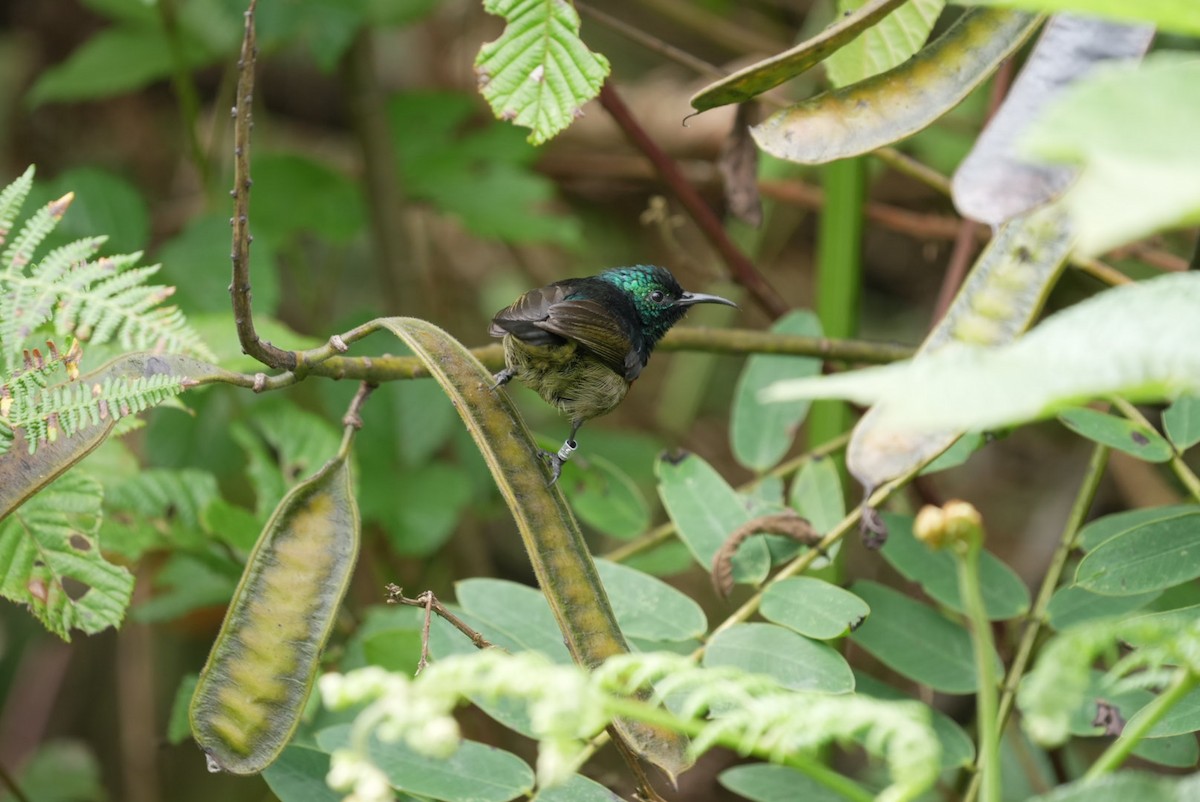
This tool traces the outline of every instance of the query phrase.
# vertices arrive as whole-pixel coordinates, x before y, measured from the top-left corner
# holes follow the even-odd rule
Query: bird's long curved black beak
[[[678,306],[689,306],[701,303],[713,303],[725,305],[737,308],[737,304],[723,297],[711,294],[684,292],[682,296],[674,304]]]

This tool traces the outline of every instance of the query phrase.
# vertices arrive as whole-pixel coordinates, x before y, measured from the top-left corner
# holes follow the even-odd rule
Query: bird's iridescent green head
[[[641,322],[642,333],[651,348],[672,326],[684,317],[690,306],[699,303],[716,303],[737,307],[733,302],[719,296],[684,291],[670,271],[660,266],[638,265],[607,270],[595,277],[621,289],[631,298]]]

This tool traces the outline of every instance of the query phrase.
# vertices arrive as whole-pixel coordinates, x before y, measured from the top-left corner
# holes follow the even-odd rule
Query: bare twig
[[[446,608],[431,591],[425,591],[415,598],[404,597],[402,588],[392,582],[385,586],[387,603],[418,607],[427,611],[422,634],[422,653],[417,669],[418,673],[427,663],[429,648],[430,612],[435,613],[461,632],[479,649],[498,648]]]
[[[0,785],[7,789],[18,802],[32,802],[13,777],[1,763],[0,765]]]
[[[367,399],[377,386],[377,385],[366,382],[361,383],[342,420],[343,426],[359,431],[363,425],[361,410]]]
[[[727,264],[735,280],[746,288],[762,308],[776,319],[789,311],[789,306],[772,286],[763,277],[747,256],[731,241],[717,216],[704,200],[673,159],[661,149],[640,125],[609,82],[602,87],[599,98],[601,104],[631,141],[654,165],[661,178],[695,221],[702,232]]]
[[[239,74],[233,115],[235,119],[235,183],[231,193],[234,199],[232,266],[231,296],[236,327],[243,352],[271,368],[292,370],[296,367],[295,354],[278,348],[259,338],[254,326],[251,307],[251,286],[249,272],[249,251],[252,240],[249,230],[249,194],[252,183],[250,176],[250,139],[255,63],[257,52],[254,18],[257,0],[251,0],[245,15],[245,32],[238,67]]]

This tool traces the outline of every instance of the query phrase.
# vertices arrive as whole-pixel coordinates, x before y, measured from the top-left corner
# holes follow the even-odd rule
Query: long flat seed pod
[[[812,68],[908,0],[869,0],[853,12],[839,18],[819,34],[788,50],[744,68],[704,88],[691,98],[691,105],[699,111],[748,100]]]
[[[1122,23],[1091,17],[1063,14],[1051,18],[999,110],[986,127],[953,177],[952,194],[956,208],[965,216],[996,226],[1054,199],[1068,187],[1077,172],[1072,167],[1031,162],[1018,154],[1020,140],[1042,111],[1067,88],[1107,62],[1141,59],[1153,39],[1154,26]]]
[[[1073,243],[1067,216],[1058,203],[1016,219],[1002,228],[980,255],[943,319],[929,334],[914,358],[934,352],[954,342],[991,346],[1011,342],[1031,325],[1063,266]],[[875,404],[855,427],[847,452],[847,468],[866,488],[875,488],[928,462],[955,442],[962,433],[955,431],[926,433],[896,432],[880,423],[883,404]]]
[[[573,658],[582,665],[592,668],[611,656],[629,651],[576,520],[558,486],[547,486],[548,476],[539,449],[506,392],[492,390],[493,377],[469,351],[442,330],[423,320],[408,318],[382,319],[382,326],[392,331],[420,358],[451,399],[485,459],[515,519],[532,566]],[[664,770],[672,779],[690,764],[685,737],[641,723],[617,721],[616,730],[637,753]]]
[[[315,475],[295,486],[278,505],[254,548],[192,697],[190,715],[193,736],[208,758],[209,770],[243,774],[259,773],[278,757],[296,730],[319,667],[319,659],[327,641],[358,556],[360,532],[358,508],[352,489],[348,461],[352,430],[348,427],[340,452]]]
[[[778,157],[799,163],[818,164],[867,153],[907,137],[927,127],[958,104],[1027,39],[1041,22],[1038,16],[1022,12],[985,8],[966,11],[943,35],[904,64],[846,87],[823,93],[774,114],[750,131],[761,148]]]

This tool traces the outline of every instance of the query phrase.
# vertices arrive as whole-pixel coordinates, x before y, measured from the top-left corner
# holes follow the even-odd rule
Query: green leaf
[[[64,62],[43,72],[28,94],[28,102],[35,106],[48,102],[98,99],[133,91],[169,76],[174,69],[175,59],[166,36],[157,25],[122,25],[99,31],[89,39]],[[218,56],[184,35],[180,55],[187,68],[195,68],[211,62]]]
[[[943,693],[966,694],[978,689],[970,637],[966,629],[939,614],[932,609],[892,589],[870,581],[859,581],[849,589],[871,606],[872,614],[850,637],[865,650],[902,675]],[[995,661],[997,673],[1003,669],[997,656]],[[919,643],[921,648],[914,648],[914,643]]]
[[[702,636],[707,630],[707,621],[703,611],[690,597],[659,580],[640,571],[599,558],[596,564],[621,629],[626,636],[656,641],[681,641]]]
[[[402,741],[394,743],[382,743],[372,737],[369,748],[372,762],[386,774],[393,787],[404,792],[451,802],[505,802],[532,790],[534,777],[529,766],[512,753],[474,741],[464,740],[454,755],[447,759],[438,759],[415,752]],[[326,752],[350,747],[350,725],[338,725],[319,731],[316,735],[317,743]]]
[[[944,0],[909,0],[828,58],[825,63],[827,74],[833,85],[839,87],[848,85],[893,68],[912,57],[926,41],[945,4]],[[837,7],[840,16],[852,13],[867,4],[867,0],[838,0]]]
[[[481,91],[498,117],[532,129],[529,142],[541,145],[571,124],[583,104],[597,95],[611,68],[606,58],[587,49],[579,37],[580,20],[572,5],[556,0],[484,0],[484,10],[505,17],[508,24],[499,39],[483,46],[475,61]]]
[[[685,542],[694,557],[706,571],[711,571],[714,557],[730,534],[751,519],[751,515],[734,489],[701,457],[688,453],[678,460],[659,459],[656,468],[659,478],[659,494],[669,515],[676,525],[681,539]],[[756,583],[765,578],[769,567],[769,553],[761,538],[753,538],[742,545],[733,559],[734,581]]]
[[[1141,0],[1132,4],[1126,0],[963,0],[963,5],[999,5],[1007,7],[1017,7],[1044,13],[1075,12],[1126,21],[1152,23],[1166,31],[1195,35],[1200,35],[1200,8],[1188,0]]]
[[[763,404],[758,396],[761,389],[783,379],[820,375],[822,362],[819,358],[758,354],[748,358],[737,382],[731,415],[730,438],[734,455],[741,464],[760,473],[776,465],[789,450],[808,411],[811,402],[801,401],[785,404]],[[814,337],[822,336],[820,322],[814,313],[804,310],[794,310],[778,320],[771,327],[771,332]]]
[[[959,724],[934,706],[930,706],[931,724],[941,745],[940,761],[943,768],[955,768],[969,766],[975,758],[975,747],[972,740]],[[911,696],[860,671],[855,671],[856,693],[881,699],[898,701],[911,700]]]
[[[1152,726],[1147,734],[1147,738],[1157,738],[1188,734],[1200,730],[1200,689],[1191,691],[1170,708],[1162,718]],[[1136,726],[1147,711],[1145,707],[1129,719],[1127,726]]]
[[[284,749],[275,762],[263,771],[262,776],[273,793],[282,802],[341,802],[345,795],[331,790],[326,781],[330,766],[330,756],[325,752],[301,746],[292,745]]]
[[[884,513],[883,518],[888,530],[888,537],[882,550],[883,557],[905,577],[920,584],[925,592],[936,601],[960,613],[965,612],[960,596],[957,570],[954,557],[945,550],[934,551],[913,536],[913,521],[911,517]],[[1030,606],[1030,597],[1026,585],[1013,570],[989,552],[983,551],[980,556],[980,566],[982,593],[989,618],[993,620],[1007,620],[1026,612]]]
[[[198,673],[188,673],[181,678],[171,705],[166,736],[168,742],[174,745],[179,745],[191,738],[191,726],[188,717],[188,708],[198,680]]]
[[[192,312],[206,312],[221,313],[227,340],[230,327],[229,271],[214,269],[220,265],[228,265],[230,257],[230,228],[228,211],[192,216],[180,233],[163,244],[155,256],[163,265],[161,276],[177,289],[177,295],[182,306]],[[252,246],[253,304],[256,325],[261,323],[260,315],[273,315],[278,305],[280,286],[275,250],[269,237],[258,237]],[[279,344],[285,347],[303,347],[289,340]],[[266,339],[271,337],[260,329],[258,333]],[[257,213],[253,222],[257,230]]]
[[[569,473],[564,473],[563,488],[575,512],[583,522],[612,537],[630,539],[644,532],[650,525],[650,512],[648,502],[640,489],[630,476],[610,461],[594,454],[588,454],[586,470],[578,463],[568,463],[568,468],[575,468]]]
[[[1131,510],[1104,516],[1089,523],[1080,530],[1076,538],[1079,547],[1086,552],[1093,550],[1111,538],[1124,534],[1144,524],[1181,515],[1200,513],[1200,506],[1193,504],[1180,504]]]
[[[100,764],[88,745],[74,740],[59,739],[42,742],[24,767],[19,777],[19,787],[24,793],[26,799],[42,802],[106,802],[109,798],[104,788]],[[6,793],[1,798],[6,802],[12,802],[15,798]]]
[[[1200,155],[1175,133],[1200,127],[1200,63],[1190,54],[1162,52],[1149,56],[1140,69],[1106,68],[1073,88],[1043,114],[1024,142],[1031,154],[1046,161],[1079,165],[1082,172],[1064,199],[1078,233],[1080,249],[1087,254],[1099,253],[1164,228],[1200,223]]]
[[[176,619],[191,611],[208,607],[223,607],[228,603],[236,587],[242,566],[225,558],[210,554],[196,554],[178,551],[170,555],[154,578],[155,596],[138,604],[132,611],[132,619],[142,622],[156,622]]]
[[[1154,775],[1127,771],[1103,775],[1094,779],[1089,778],[1061,786],[1053,791],[1031,798],[1028,802],[1132,802],[1182,802],[1187,798],[1176,794],[1176,782],[1172,779]]]
[[[1174,402],[1163,414],[1162,419],[1164,427],[1168,436],[1177,449],[1181,452],[1200,442],[1200,396],[1192,395],[1185,395]]]
[[[129,570],[104,560],[98,534],[101,512],[101,487],[95,480],[75,472],[65,474],[0,521],[0,565],[7,566],[0,580],[0,595],[19,604],[27,605],[48,630],[69,642],[72,628],[92,635],[120,623],[130,602],[134,580]]]
[[[1076,584],[1102,595],[1125,596],[1164,589],[1200,576],[1200,511],[1193,510],[1165,518],[1159,518],[1131,528],[1105,541],[1087,554],[1079,564],[1076,575]]]
[[[622,798],[609,789],[590,779],[576,773],[563,784],[547,788],[540,788],[529,802],[622,802]]]
[[[1117,616],[1143,608],[1162,594],[1158,591],[1126,596],[1109,596],[1097,594],[1078,586],[1060,587],[1053,595],[1047,608],[1047,620],[1053,628],[1060,631],[1077,624],[1101,618]]]
[[[959,438],[947,449],[921,470],[920,475],[927,475],[950,469],[965,463],[972,455],[987,443],[987,438],[978,433],[969,433]]]
[[[253,224],[255,235],[269,238],[277,246],[299,234],[317,232],[326,240],[337,243],[348,242],[363,229],[366,217],[359,187],[348,178],[325,165],[303,156],[287,154],[268,154],[255,157],[254,170]]]
[[[856,628],[870,614],[870,609],[864,601],[848,591],[822,580],[810,577],[792,577],[772,584],[764,594],[761,605],[761,613],[766,619],[794,630],[807,637],[822,640],[837,638]]]
[[[440,210],[458,217],[467,229],[484,238],[498,238],[507,242],[548,241],[571,247],[583,245],[582,230],[577,218],[552,212],[550,207],[557,193],[553,182],[533,169],[538,150],[527,142],[519,130],[498,123],[474,124],[475,102],[465,94],[442,92],[403,93],[389,100],[388,112],[399,169],[408,196],[431,202]]]
[[[454,532],[470,499],[470,488],[465,480],[463,470],[457,466],[442,462],[432,462],[421,468],[400,471],[387,474],[361,477],[364,517],[380,522],[385,527],[389,541],[396,552],[403,555],[429,556],[443,546]]]
[[[30,196],[30,203],[39,207],[70,192],[75,192],[75,198],[60,223],[44,243],[45,248],[57,247],[72,241],[102,233],[107,237],[99,252],[109,255],[135,252],[144,248],[150,237],[150,214],[146,201],[134,185],[119,175],[97,167],[80,167],[65,171],[49,181],[37,184]],[[228,219],[226,215],[224,235],[228,239]],[[223,249],[227,260],[229,248],[226,241]],[[229,309],[227,294],[224,308]]]
[[[1084,437],[1149,462],[1164,462],[1171,459],[1173,451],[1169,443],[1150,426],[1085,407],[1077,407],[1060,412],[1058,417],[1068,428]]]
[[[902,431],[980,430],[1019,423],[1052,414],[1097,396],[1120,395],[1134,401],[1161,400],[1200,388],[1200,351],[1190,346],[1200,340],[1200,273],[1178,273],[1110,289],[1052,316],[1016,342],[991,348],[957,344],[912,361],[836,375],[781,383],[764,391],[771,399],[818,398],[847,398],[865,405],[888,399],[879,410],[881,420]]]
[[[854,677],[844,658],[829,646],[805,638],[791,631],[772,624],[750,623],[736,625],[717,634],[709,643],[703,658],[703,665],[707,667],[731,666],[753,673],[771,676],[786,687],[798,690],[812,690],[833,693],[848,693],[854,690]]]
[[[367,609],[365,617],[346,644],[344,657],[339,662],[339,667],[343,672],[368,665],[376,665],[391,671],[412,674],[420,657],[424,611],[416,608],[391,605],[376,605]]]
[[[456,583],[455,588],[459,604],[478,621],[486,638],[510,651],[539,651],[557,662],[570,663],[571,659],[546,599],[538,590],[506,580],[474,578]]]
[[[809,521],[817,532],[824,535],[845,517],[846,512],[840,473],[835,460],[828,458],[812,459],[803,466],[792,483],[789,494],[789,505]]]
[[[728,790],[755,802],[794,802],[801,799],[807,802],[841,802],[844,797],[801,772],[786,766],[766,764],[752,764],[739,766],[723,771],[718,777],[718,782]]]

